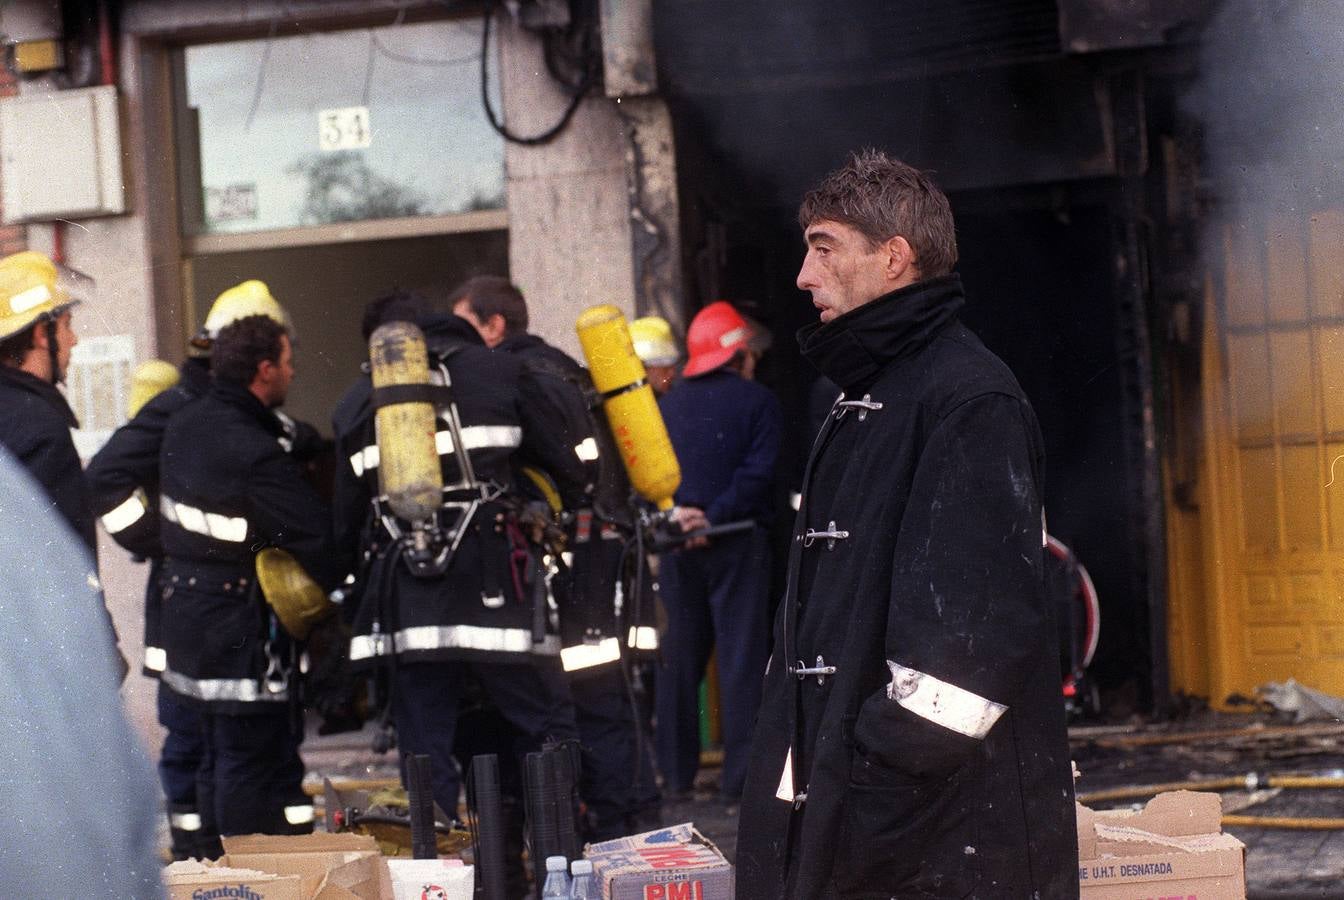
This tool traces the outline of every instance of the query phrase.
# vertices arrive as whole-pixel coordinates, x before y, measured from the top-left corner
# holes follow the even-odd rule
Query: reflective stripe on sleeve
[[[595,643],[587,643],[561,648],[560,655],[563,669],[566,673],[617,661],[620,657],[619,640],[615,637],[609,637]]]
[[[365,471],[377,467],[379,460],[378,449],[376,445],[370,445],[353,454],[348,460],[356,476],[361,478]]]
[[[128,498],[108,512],[101,516],[100,520],[109,535],[114,535],[124,530],[137,522],[144,516],[148,509],[148,505],[144,492],[137,488]]]
[[[194,679],[166,668],[162,674],[162,680],[177,693],[203,701],[264,702],[288,702],[288,689],[277,692],[264,691],[256,678],[230,679]]]
[[[983,739],[1007,707],[930,675],[887,660],[892,677],[887,689],[887,695],[908,710],[936,724],[972,738]]]
[[[480,425],[463,427],[460,432],[466,451],[494,448],[516,448],[521,445],[522,429],[517,426]],[[380,460],[379,448],[374,444],[365,447],[350,456],[349,462],[356,476],[361,477],[366,471],[378,467]],[[443,430],[436,433],[436,450],[442,456],[452,454],[454,450],[450,431]]]
[[[397,653],[446,649],[465,649],[495,652],[526,653],[553,656],[560,652],[559,638],[548,634],[541,644],[533,644],[531,630],[465,625],[421,626],[406,628],[392,634],[356,635],[350,641],[349,659],[356,661]]]
[[[162,648],[147,645],[144,650],[144,656],[143,665],[145,669],[156,672],[162,672],[166,669],[167,663],[166,651]]]
[[[192,532],[231,543],[246,543],[249,525],[245,518],[206,512],[192,506],[174,500],[165,495],[161,497],[160,508],[164,519]]]

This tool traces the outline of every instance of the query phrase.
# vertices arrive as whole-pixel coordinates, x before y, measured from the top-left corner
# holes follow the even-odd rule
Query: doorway
[[[214,298],[222,291],[252,277],[264,281],[291,318],[296,336],[295,359],[297,375],[286,411],[295,418],[309,422],[329,437],[331,412],[368,357],[360,329],[362,313],[367,302],[395,288],[420,291],[439,300],[466,278],[479,274],[508,274],[507,231],[489,231],[200,255],[184,259],[184,280],[193,316],[192,332],[200,328]]]

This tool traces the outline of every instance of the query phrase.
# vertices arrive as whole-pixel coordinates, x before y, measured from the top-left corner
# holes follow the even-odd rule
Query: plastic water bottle
[[[547,873],[543,887],[542,898],[557,898],[557,900],[567,900],[570,896],[571,885],[568,873],[568,861],[565,856],[547,856],[546,863],[546,869]]]
[[[570,867],[573,876],[569,896],[570,900],[599,900],[600,895],[594,875],[591,861],[584,859],[574,860]]]

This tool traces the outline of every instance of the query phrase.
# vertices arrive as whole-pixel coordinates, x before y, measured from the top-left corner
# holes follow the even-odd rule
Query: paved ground
[[[1072,734],[1073,755],[1083,775],[1077,785],[1081,794],[1115,788],[1192,781],[1294,774],[1344,778],[1344,724],[1334,723],[1288,727],[1265,716],[1224,716],[1205,714],[1181,724],[1108,726],[1075,729]],[[1344,898],[1344,829],[1314,830],[1242,826],[1226,827],[1247,845],[1247,880],[1250,900],[1294,900],[1298,898]],[[1344,818],[1344,789],[1241,789],[1222,790],[1225,814],[1298,819]],[[308,739],[303,750],[312,783],[320,785],[322,777],[361,779],[396,778],[394,756],[373,754],[367,732]],[[717,770],[711,767],[702,772],[693,798],[663,805],[663,824],[693,821],[731,860],[735,855],[737,812],[717,800]],[[1094,808],[1117,808],[1143,800],[1093,803]]]
[[[1344,723],[1289,727],[1266,716],[1230,716],[1205,713],[1173,726],[1135,724],[1075,729],[1072,736],[1073,754],[1083,774],[1078,784],[1080,793],[1130,786],[1243,777],[1249,772],[1262,776],[1296,774],[1344,777]],[[1247,875],[1250,898],[1344,898],[1344,830],[1311,830],[1234,826],[1226,829],[1247,844]],[[1222,791],[1225,812],[1246,816],[1309,818],[1344,818],[1344,789],[1246,789]],[[313,780],[325,775],[344,777],[396,777],[392,759],[371,753],[367,733],[310,739],[304,751]],[[710,768],[702,772],[693,798],[663,805],[663,825],[692,820],[731,860],[735,853],[737,814],[717,801],[717,770]],[[1096,808],[1117,808],[1125,802],[1095,803]]]
[[[1289,774],[1338,776],[1344,780],[1344,724],[1285,726],[1263,716],[1221,716],[1205,713],[1176,725],[1128,725],[1074,729],[1073,751],[1083,778],[1078,783],[1079,793],[1153,784]],[[1291,897],[1344,897],[1344,830],[1283,829],[1279,827],[1230,826],[1227,830],[1246,843],[1246,867],[1250,896],[1276,900]],[[1259,817],[1344,818],[1344,789],[1248,790],[1223,790],[1224,812]],[[395,776],[391,756],[375,756],[368,748],[367,734],[310,738],[304,750],[312,779],[325,775],[365,778]],[[702,771],[694,798],[664,805],[663,823],[693,821],[731,860],[737,847],[737,810],[724,808],[716,793],[717,770]],[[1110,809],[1142,802],[1142,800],[1093,804],[1098,809]]]
[[[363,732],[321,737],[310,735],[302,750],[308,770],[307,780],[314,785],[320,785],[324,776],[334,779],[380,779],[397,777],[394,754],[378,755],[369,750],[372,732],[367,729]],[[737,817],[736,807],[727,807],[717,799],[717,768],[710,767],[700,772],[694,796],[680,802],[664,802],[661,825],[692,821],[731,859],[735,850]]]
[[[1074,729],[1072,736],[1073,755],[1083,775],[1078,784],[1079,794],[1125,786],[1235,778],[1298,775],[1344,779],[1344,724],[1332,723],[1289,726],[1266,715],[1222,715],[1204,713],[1177,724]],[[1246,868],[1250,898],[1344,897],[1344,828],[1318,829],[1229,825],[1224,828],[1247,845]],[[1222,790],[1225,815],[1302,820],[1344,818],[1344,788],[1247,788]],[[1095,808],[1120,808],[1125,802],[1095,803]]]

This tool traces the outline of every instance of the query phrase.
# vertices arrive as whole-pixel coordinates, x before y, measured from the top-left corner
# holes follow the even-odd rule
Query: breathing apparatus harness
[[[389,552],[400,558],[414,577],[428,579],[440,577],[450,568],[462,540],[482,506],[503,497],[505,489],[495,481],[477,478],[463,434],[460,415],[454,397],[447,361],[458,349],[452,348],[439,354],[429,383],[422,385],[397,385],[375,388],[371,397],[375,408],[397,403],[428,402],[435,406],[436,417],[443,421],[458,468],[458,480],[443,484],[440,505],[428,518],[408,522],[396,514],[386,493],[373,497],[374,516],[382,525],[391,540]]]
[[[524,501],[495,480],[480,477],[474,469],[447,363],[463,346],[438,347],[429,352],[418,329],[403,323],[388,323],[403,329],[398,333],[377,331],[371,341],[370,374],[375,377],[371,397],[379,448],[379,490],[372,500],[371,533],[381,529],[388,539],[387,545],[364,556],[366,572],[376,558],[383,562],[378,593],[379,610],[374,625],[375,640],[394,642],[400,626],[394,601],[397,565],[404,564],[413,577],[426,580],[440,578],[450,569],[466,535],[486,506],[493,504],[502,509],[494,521],[509,538],[512,588],[519,602],[532,602],[532,642],[540,643],[546,640],[548,621],[548,572],[533,548],[550,546],[559,530],[546,517],[533,514]],[[396,745],[392,716],[398,660],[395,646],[390,647],[387,672],[390,676],[372,749],[384,753]],[[388,466],[396,448],[410,454],[412,466],[401,473],[410,480],[404,485],[388,485]],[[399,405],[405,417],[396,422],[403,434],[385,433],[380,413]],[[453,482],[443,482],[441,455],[450,453],[456,458],[457,476]],[[379,384],[380,366],[399,368],[401,383]],[[415,357],[423,353],[427,365],[416,373]],[[397,444],[398,438],[410,438],[401,449]],[[559,559],[559,547],[551,550],[552,557]],[[423,438],[427,427],[434,439]]]

